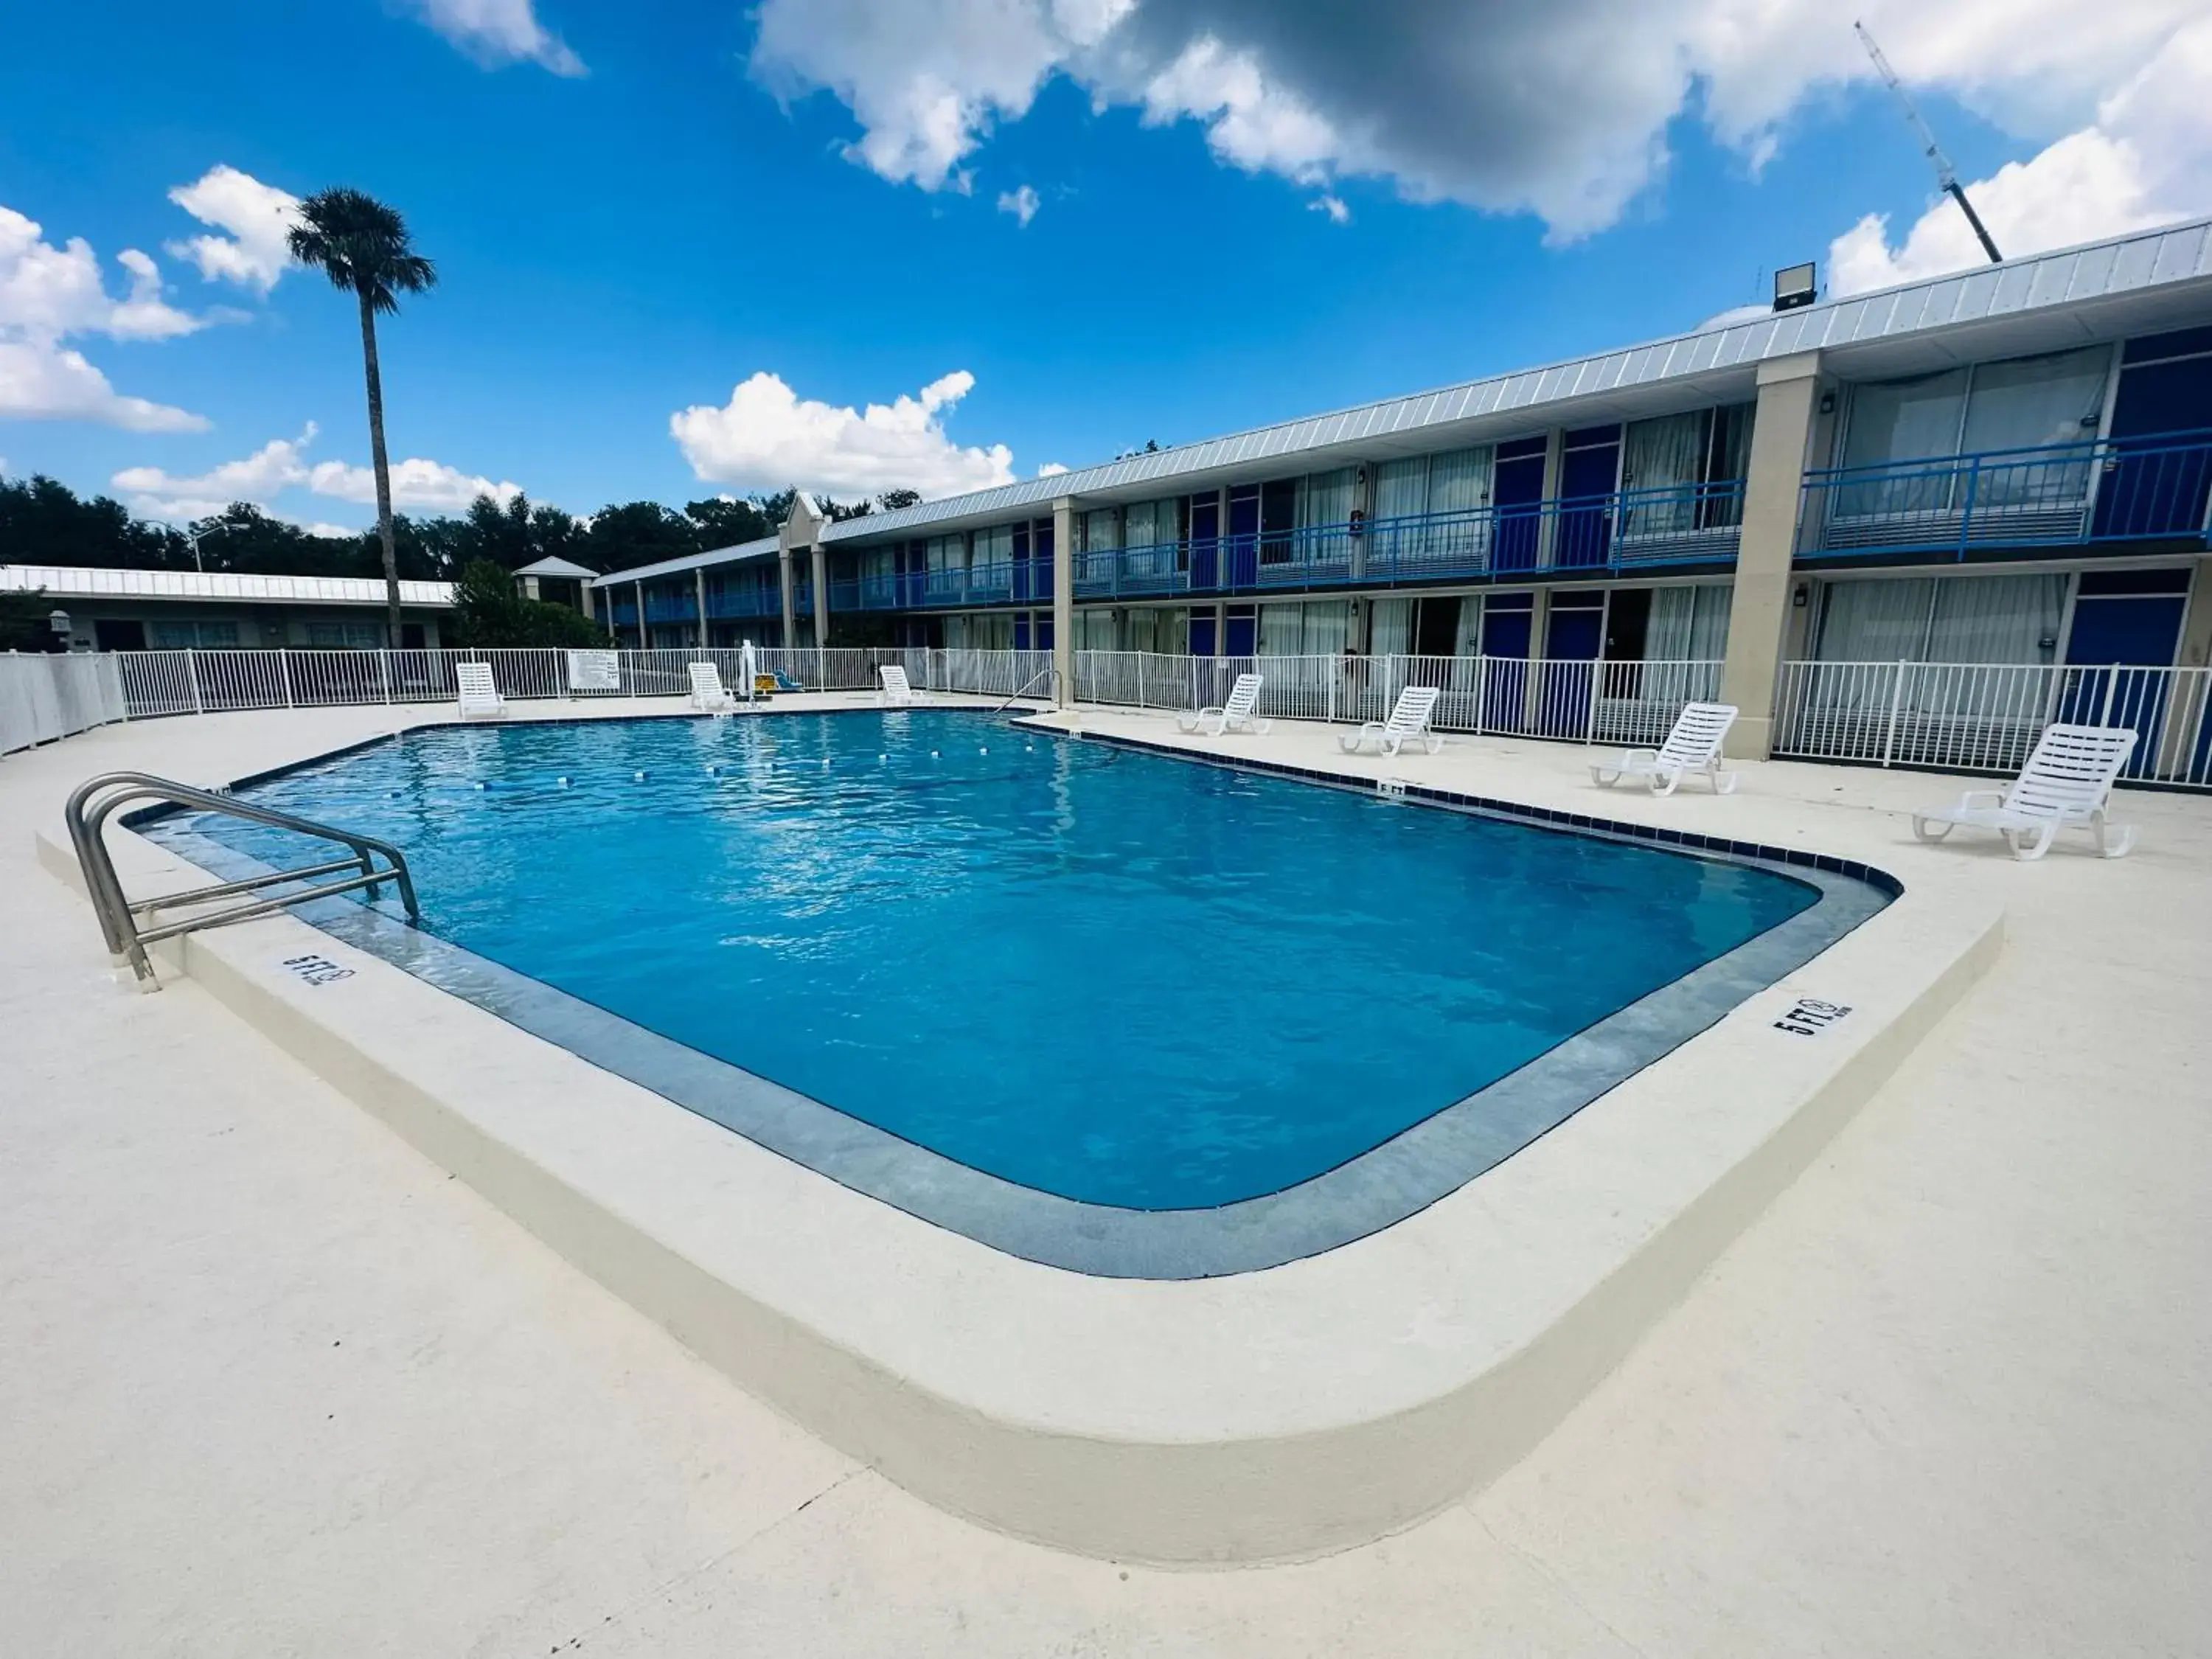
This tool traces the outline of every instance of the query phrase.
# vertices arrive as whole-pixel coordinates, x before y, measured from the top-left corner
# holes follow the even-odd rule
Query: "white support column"
[[[1052,513],[1054,544],[1053,565],[1054,666],[1056,672],[1055,708],[1073,708],[1074,703],[1073,505],[1072,498],[1061,497],[1054,501]]]
[[[790,648],[795,641],[795,599],[791,550],[786,547],[779,549],[779,569],[781,599],[781,641],[784,648]]]
[[[649,649],[649,629],[647,618],[645,591],[641,580],[634,584],[640,638],[639,650]]]
[[[1820,355],[1813,350],[1761,362],[1723,679],[1722,700],[1741,710],[1725,745],[1731,757],[1763,760],[1771,753],[1779,665],[1791,609],[1792,569],[1801,500],[1820,391]]]
[[[703,651],[708,647],[709,639],[707,611],[706,589],[703,567],[695,568],[695,593],[697,623],[697,646]]]
[[[1540,569],[1553,568],[1557,560],[1558,516],[1555,505],[1559,495],[1564,461],[1564,428],[1553,428],[1547,432],[1540,514],[1537,565]]]

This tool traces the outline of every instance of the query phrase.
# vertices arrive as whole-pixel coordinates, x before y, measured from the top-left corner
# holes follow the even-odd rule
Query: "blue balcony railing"
[[[1798,545],[1800,556],[1820,558],[1899,552],[1947,552],[1963,559],[1972,549],[2174,541],[2203,544],[2209,486],[2212,486],[2212,431],[1978,453],[1807,472]]]
[[[1616,492],[1591,497],[1092,550],[1073,555],[1073,586],[1079,599],[1121,599],[1413,584],[1542,571],[1612,571],[1734,560],[1740,533],[1743,486],[1731,483]],[[847,577],[832,582],[832,609],[842,611],[1048,604],[1052,599],[1053,562],[1049,558],[934,571]]]

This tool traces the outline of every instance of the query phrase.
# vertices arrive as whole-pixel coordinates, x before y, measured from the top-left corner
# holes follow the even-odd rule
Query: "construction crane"
[[[2001,264],[2003,258],[1959,181],[1954,168],[1897,74],[1863,23],[1855,21],[1854,27],[1875,66],[1899,102],[1908,122],[1914,128],[1923,143],[1924,154],[1936,173],[1941,189],[1957,202],[1992,264]]]

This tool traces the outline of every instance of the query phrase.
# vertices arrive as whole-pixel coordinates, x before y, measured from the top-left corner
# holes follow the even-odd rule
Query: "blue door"
[[[1031,537],[1032,555],[1030,565],[1032,590],[1030,598],[1051,602],[1054,598],[1054,533],[1053,523],[1048,520],[1038,520],[1035,524]]]
[[[1560,506],[1553,562],[1562,568],[1603,568],[1609,560],[1613,498],[1618,486],[1622,429],[1618,424],[1568,432],[1565,434],[1559,488]]]
[[[1547,621],[1539,731],[1547,735],[1579,738],[1586,732],[1590,709],[1591,672],[1580,665],[1597,659],[1601,649],[1605,601],[1602,593],[1561,593],[1553,594]]]
[[[1223,655],[1233,658],[1250,658],[1256,653],[1256,614],[1255,606],[1230,606],[1226,611]]]
[[[1210,607],[1203,610],[1194,610],[1190,616],[1188,627],[1189,654],[1194,657],[1211,657],[1216,654],[1217,630],[1217,616]]]
[[[2203,530],[2212,470],[2212,331],[2199,329],[2182,335],[2132,341],[2126,347],[2110,429],[2111,448],[2099,486],[2094,534],[2100,539],[2191,536]],[[2166,352],[2193,348],[2200,356],[2166,356]]]
[[[2143,775],[2154,766],[2170,691],[2171,674],[2160,672],[2172,665],[2185,607],[2187,572],[2087,572],[2081,579],[2069,641],[2058,718],[2068,723],[2132,726],[2140,735],[2128,775]]]
[[[1189,498],[1189,556],[1190,589],[1194,592],[1212,592],[1219,586],[1219,502],[1217,495],[1210,495]]]
[[[1492,496],[1496,516],[1493,568],[1500,571],[1528,571],[1536,568],[1547,439],[1537,437],[1502,443],[1496,449]]]
[[[1261,520],[1261,493],[1259,485],[1234,488],[1230,495],[1228,532],[1224,547],[1225,587],[1247,590],[1256,584]],[[1232,647],[1227,654],[1239,654]]]
[[[1485,604],[1481,625],[1484,684],[1481,689],[1482,724],[1492,730],[1521,731],[1526,703],[1528,657],[1533,636],[1533,595],[1524,594],[1490,595]]]

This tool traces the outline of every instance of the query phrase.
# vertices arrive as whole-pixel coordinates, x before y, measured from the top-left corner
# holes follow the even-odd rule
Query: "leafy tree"
[[[518,597],[510,571],[489,558],[477,558],[465,565],[456,584],[453,632],[458,643],[467,647],[589,647],[608,644],[609,637],[601,627],[567,606]]]
[[[771,519],[763,509],[760,496],[743,501],[718,498],[688,502],[684,511],[695,526],[702,552],[775,536],[781,517]]]
[[[702,550],[696,524],[689,518],[651,500],[610,505],[593,516],[580,541],[588,554],[580,561],[603,571],[616,570],[688,556]]]
[[[63,648],[60,638],[52,632],[48,618],[54,606],[42,589],[0,591],[0,651],[52,652]]]
[[[135,520],[121,502],[103,495],[81,501],[67,485],[42,474],[27,479],[0,477],[0,562],[105,568],[192,568],[190,549],[184,537],[171,529]]]
[[[300,204],[300,222],[289,234],[289,252],[302,264],[325,271],[335,287],[355,295],[359,303],[380,547],[387,596],[387,644],[397,647],[401,636],[399,580],[383,416],[383,400],[375,328],[377,313],[397,313],[398,293],[422,294],[434,284],[437,274],[431,261],[414,252],[402,216],[360,191],[340,187],[315,193]]]
[[[884,492],[877,497],[878,505],[886,512],[896,511],[917,505],[923,500],[920,492],[910,489],[894,489]]]

